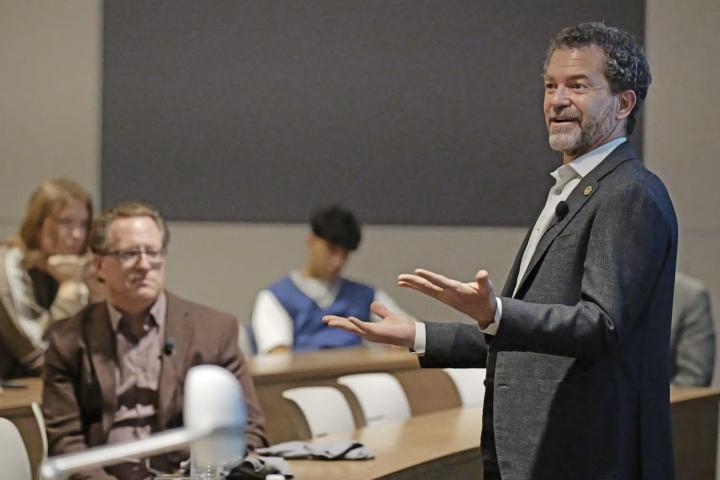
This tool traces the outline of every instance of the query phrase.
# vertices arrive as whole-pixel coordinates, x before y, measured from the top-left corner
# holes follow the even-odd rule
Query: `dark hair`
[[[361,238],[361,234],[360,225],[353,213],[338,206],[334,205],[326,207],[318,208],[311,214],[310,223],[313,234],[325,240],[331,244],[345,248],[352,251],[358,248]]]
[[[543,72],[546,72],[551,57],[556,49],[566,47],[572,48],[596,45],[602,48],[605,54],[605,76],[609,83],[611,92],[615,94],[627,90],[633,90],[638,98],[635,106],[627,119],[626,132],[628,136],[633,132],[636,122],[635,113],[641,110],[652,80],[647,60],[643,48],[632,35],[616,28],[607,26],[600,22],[589,22],[562,29],[552,40],[547,51]]]
[[[106,254],[108,249],[107,238],[108,228],[114,220],[122,218],[129,218],[146,216],[151,218],[156,224],[163,234],[162,247],[166,249],[170,239],[169,231],[165,222],[158,210],[150,205],[139,202],[123,202],[112,208],[105,210],[95,219],[89,237],[89,245],[92,252],[96,254]]]

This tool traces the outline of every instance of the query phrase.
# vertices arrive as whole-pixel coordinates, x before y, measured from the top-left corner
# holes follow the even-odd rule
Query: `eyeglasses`
[[[69,231],[76,228],[80,228],[85,231],[87,231],[89,226],[87,220],[77,220],[70,218],[62,218],[62,217],[55,220],[57,225],[60,229]]]
[[[134,248],[122,250],[108,251],[102,254],[104,256],[115,256],[122,263],[128,265],[133,265],[139,262],[144,254],[151,265],[159,265],[163,263],[165,259],[165,250],[156,250],[142,247],[140,248]]]

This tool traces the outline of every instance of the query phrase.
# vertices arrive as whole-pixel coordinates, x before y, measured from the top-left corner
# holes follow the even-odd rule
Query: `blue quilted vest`
[[[298,289],[288,276],[267,287],[275,296],[293,320],[294,328],[294,340],[293,351],[309,351],[328,348],[349,347],[361,344],[361,337],[339,329],[326,326],[321,320],[324,315],[354,316],[363,320],[368,320],[370,313],[370,305],[374,298],[374,288],[342,278],[340,289],[336,299],[327,309],[320,308],[317,304]]]

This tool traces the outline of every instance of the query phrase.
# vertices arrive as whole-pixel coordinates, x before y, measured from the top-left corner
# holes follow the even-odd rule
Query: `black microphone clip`
[[[175,339],[171,337],[167,337],[164,343],[163,349],[163,353],[168,356],[172,354],[174,350],[176,343]]]
[[[569,207],[567,202],[563,200],[558,203],[555,210],[555,214],[558,219],[558,221],[560,221],[567,215],[569,211]]]

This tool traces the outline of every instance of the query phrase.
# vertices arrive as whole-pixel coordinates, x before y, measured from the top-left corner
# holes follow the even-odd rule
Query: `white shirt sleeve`
[[[502,303],[500,298],[496,296],[496,310],[493,322],[484,329],[480,330],[485,334],[492,335],[496,335],[502,315]]]
[[[415,324],[415,338],[412,350],[417,356],[424,356],[426,345],[426,327],[424,323],[416,321]],[[499,297],[496,297],[496,310],[493,323],[484,329],[481,329],[481,332],[491,335],[495,335],[497,331],[502,314],[502,303]]]
[[[412,350],[417,356],[424,356],[426,345],[426,328],[424,323],[416,321],[415,324],[415,338]]]
[[[396,312],[410,317],[411,319],[415,320],[414,317],[403,310],[392,297],[390,297],[387,293],[380,289],[375,289],[374,301],[382,304],[388,308],[392,312]],[[381,320],[376,314],[371,313],[369,320],[374,322]]]
[[[292,319],[273,293],[268,290],[262,290],[257,296],[251,319],[256,344],[258,353],[266,353],[276,347],[281,346],[292,348],[294,339]]]

